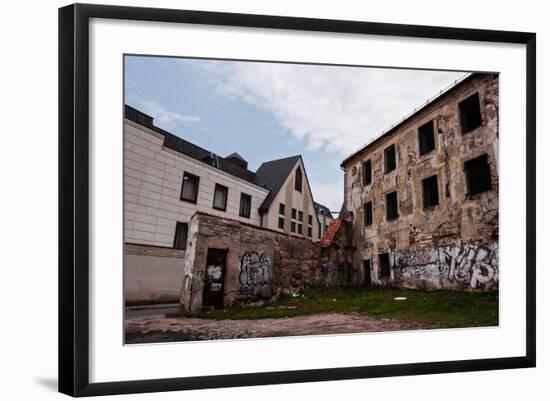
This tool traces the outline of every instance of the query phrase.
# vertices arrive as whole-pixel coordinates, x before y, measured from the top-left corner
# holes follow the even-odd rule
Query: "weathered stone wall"
[[[359,270],[364,260],[371,260],[371,276],[374,284],[393,285],[410,288],[464,288],[489,290],[498,288],[498,209],[499,205],[498,142],[498,74],[476,74],[455,87],[399,125],[391,132],[346,160],[343,164],[345,171],[345,206],[353,225],[353,242],[357,248],[353,262],[355,270]],[[491,176],[492,190],[471,196],[468,192],[464,169],[464,162],[483,154],[487,155]],[[461,133],[459,103],[477,91],[479,96],[482,125],[468,133]],[[430,121],[434,122],[435,150],[419,156],[418,128]],[[423,208],[422,179],[437,175],[439,205],[428,208]],[[386,220],[386,194],[397,191],[399,218],[392,220]],[[384,150],[393,143],[396,151],[396,169],[388,173],[384,172]],[[379,256],[383,253],[390,253],[390,277],[381,277]],[[363,186],[362,163],[370,159],[372,164],[372,184]],[[370,201],[373,205],[373,225],[364,225],[363,205]]]
[[[207,259],[208,249],[221,249],[227,251],[223,296],[223,306],[230,306],[237,303],[268,299],[283,293],[295,294],[308,287],[325,286],[336,286],[349,283],[342,280],[343,275],[334,275],[331,269],[326,267],[328,260],[326,253],[317,243],[294,236],[248,225],[234,220],[221,218],[197,212],[189,222],[188,244],[184,264],[184,275],[180,301],[183,308],[187,310],[197,310],[203,307],[204,278],[207,267]],[[335,261],[331,266],[340,266]]]

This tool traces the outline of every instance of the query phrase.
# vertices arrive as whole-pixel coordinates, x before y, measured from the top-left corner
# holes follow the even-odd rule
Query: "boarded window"
[[[284,215],[285,213],[285,205],[281,203],[279,205],[279,214]]]
[[[292,208],[291,215],[292,218],[295,219],[296,219],[297,211],[296,209]]]
[[[387,220],[391,220],[395,219],[399,216],[398,209],[398,205],[397,192],[395,191],[390,193],[386,194],[386,218]]]
[[[391,145],[384,150],[385,169],[385,173],[388,173],[396,169],[396,160],[395,145]]]
[[[296,170],[295,175],[295,190],[299,191],[300,193],[302,190],[302,172],[299,166]]]
[[[283,229],[284,229],[284,218],[280,217],[279,216],[278,223],[278,228]]]
[[[473,195],[491,190],[492,187],[491,182],[491,174],[487,156],[486,154],[465,162],[465,171],[469,195]]]
[[[371,225],[373,221],[373,217],[372,202],[369,202],[364,205],[364,224],[365,226],[369,226]]]
[[[425,124],[418,129],[419,148],[420,156],[428,153],[435,149],[434,126],[433,120]]]
[[[216,209],[224,211],[226,210],[227,202],[228,188],[222,185],[216,183],[215,187],[213,204],[213,208]]]
[[[177,222],[176,227],[174,242],[174,248],[179,249],[186,249],[187,238],[188,228],[188,224],[179,222]]]
[[[390,276],[390,260],[389,253],[381,253],[383,254],[379,254],[379,278],[389,278]]]
[[[479,96],[477,92],[459,103],[460,119],[462,134],[467,133],[482,125],[482,119],[480,109]]]
[[[370,160],[363,162],[363,170],[362,168],[363,174],[363,185],[366,186],[372,183],[372,171],[371,160]]]
[[[191,202],[196,203],[197,199],[199,183],[199,177],[185,172],[183,178],[182,187],[181,192],[180,199]]]
[[[423,196],[423,207],[428,208],[436,206],[439,204],[439,199],[438,186],[437,175],[435,175],[422,180]]]
[[[250,218],[251,212],[251,196],[247,194],[241,193],[240,206],[239,211],[239,215],[242,217]]]

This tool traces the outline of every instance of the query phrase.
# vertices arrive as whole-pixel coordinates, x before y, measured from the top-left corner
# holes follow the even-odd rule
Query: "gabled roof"
[[[333,220],[332,220],[328,228],[323,237],[320,241],[321,247],[327,247],[331,245],[342,224],[342,220],[340,219],[335,219]]]
[[[327,216],[325,217],[333,218],[332,213],[331,213],[329,208],[316,202],[314,202],[317,213],[320,214]]]
[[[260,166],[256,172],[256,176],[255,181],[257,185],[263,186],[271,191],[263,202],[260,207],[260,211],[266,211],[270,206],[283,184],[295,165],[302,157],[298,155],[286,158],[265,162]]]

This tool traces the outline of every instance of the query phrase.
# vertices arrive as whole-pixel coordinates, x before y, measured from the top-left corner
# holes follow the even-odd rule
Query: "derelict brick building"
[[[352,222],[352,241],[355,247],[353,265],[356,284],[391,285],[408,288],[441,288],[490,290],[498,288],[498,256],[499,180],[498,157],[499,79],[497,74],[474,73],[465,78],[342,162],[345,173],[344,215]]]

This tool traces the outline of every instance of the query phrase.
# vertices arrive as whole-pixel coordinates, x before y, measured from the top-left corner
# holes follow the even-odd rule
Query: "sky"
[[[315,201],[328,207],[331,211],[339,212],[343,201],[343,172],[339,166],[343,159],[382,133],[458,79],[464,76],[464,72],[453,72],[295,64],[137,56],[125,56],[125,102],[153,117],[155,125],[221,156],[237,152],[246,159],[250,170],[255,171],[262,162],[301,154]]]

